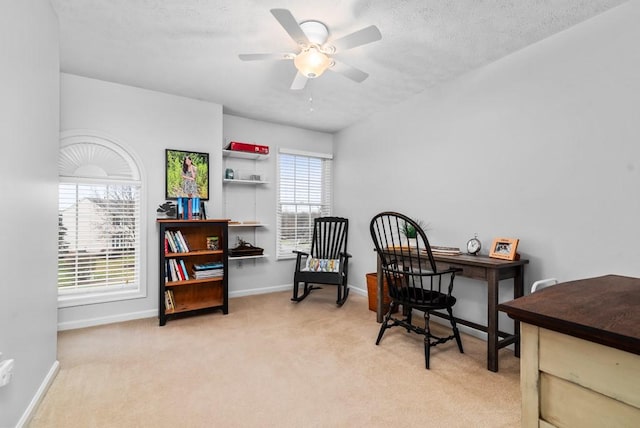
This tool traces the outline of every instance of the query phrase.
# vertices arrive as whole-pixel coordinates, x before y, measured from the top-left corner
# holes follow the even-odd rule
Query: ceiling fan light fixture
[[[294,63],[299,72],[308,78],[316,78],[323,74],[326,69],[330,67],[333,63],[330,58],[315,47],[309,47],[296,56],[294,60]]]

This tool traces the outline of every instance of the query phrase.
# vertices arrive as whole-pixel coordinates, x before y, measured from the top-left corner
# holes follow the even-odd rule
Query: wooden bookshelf
[[[192,315],[219,310],[228,315],[228,219],[190,220],[161,219],[157,221],[159,228],[159,326],[165,325],[167,320],[181,316]],[[194,265],[216,263],[221,266],[217,270],[222,275],[213,277],[196,279],[194,275]],[[173,251],[166,241],[168,232],[173,237],[180,233],[188,247],[182,251]],[[185,269],[189,279],[176,278],[175,265],[172,273],[171,260],[175,260],[183,275]],[[218,249],[207,249],[207,238],[211,236],[218,236]],[[172,294],[173,308],[167,306],[165,296],[167,292]]]

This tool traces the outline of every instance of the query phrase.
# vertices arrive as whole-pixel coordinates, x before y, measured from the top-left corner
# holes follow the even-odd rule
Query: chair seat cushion
[[[315,272],[340,272],[340,259],[320,259],[311,257],[307,257],[306,263],[302,271]]]
[[[456,298],[436,291],[426,290],[414,287],[407,287],[398,289],[399,295],[397,300],[406,302],[418,306],[426,306],[444,308],[448,306],[452,306],[456,303]]]

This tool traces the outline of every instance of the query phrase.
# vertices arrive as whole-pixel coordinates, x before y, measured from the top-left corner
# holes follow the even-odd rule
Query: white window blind
[[[280,151],[278,159],[278,171],[279,175],[278,190],[277,235],[277,259],[283,259],[295,257],[294,250],[309,251],[313,232],[313,223],[315,218],[332,215],[332,176],[331,172],[332,162],[330,155],[314,154]]]
[[[133,183],[88,183],[68,181],[60,181],[59,186],[58,284],[60,293],[85,291],[90,292],[131,289],[138,287],[140,267],[140,185]]]

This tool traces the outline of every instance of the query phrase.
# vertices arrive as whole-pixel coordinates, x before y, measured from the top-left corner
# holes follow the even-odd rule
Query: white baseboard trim
[[[230,291],[229,294],[229,298],[242,297],[254,295],[265,294],[285,291],[292,290],[292,284],[285,284],[287,285],[282,285],[267,287],[250,289],[246,290]]]
[[[367,297],[368,295],[368,291],[365,289],[359,288],[349,285],[350,292],[353,292],[359,295],[361,295]]]
[[[58,331],[70,330],[95,326],[139,319],[157,317],[158,313],[156,308],[150,310],[119,314],[103,317],[85,319],[63,322],[58,323]],[[229,292],[229,298],[243,297],[247,296],[272,293],[292,290],[292,284],[281,285],[244,290],[232,291]],[[367,290],[351,286],[349,286],[350,292],[361,295],[367,296]]]
[[[52,365],[50,369],[27,408],[18,422],[15,428],[22,428],[28,425],[35,413],[38,407],[59,371],[59,361],[56,360]]]
[[[101,325],[146,318],[158,317],[158,309],[149,310],[129,313],[118,314],[110,316],[71,321],[58,323],[58,331],[68,330]]]

